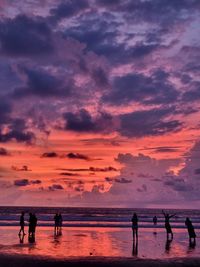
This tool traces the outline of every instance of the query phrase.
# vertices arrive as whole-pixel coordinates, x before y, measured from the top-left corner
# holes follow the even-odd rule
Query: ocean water
[[[74,226],[83,227],[121,227],[127,228],[131,227],[131,218],[134,211],[138,214],[140,228],[150,228],[154,227],[153,225],[152,218],[156,215],[158,219],[157,228],[163,228],[164,224],[164,217],[161,209],[141,209],[119,208],[65,208],[61,207],[56,208],[48,207],[0,207],[0,226],[15,226],[19,225],[19,219],[21,211],[25,211],[25,219],[27,222],[29,217],[28,214],[30,212],[35,213],[38,219],[38,226],[53,226],[54,222],[53,220],[55,213],[60,212],[63,218],[63,227],[76,227]],[[170,219],[173,228],[185,228],[185,218],[187,217],[191,218],[192,221],[195,228],[200,228],[200,210],[177,210],[176,209],[164,211],[170,214],[176,214],[176,216]]]
[[[33,208],[27,207],[0,207],[0,254],[16,254],[34,256],[39,257],[44,256],[49,258],[64,259],[70,257],[94,257],[98,256],[109,257],[127,257],[161,259],[177,257],[199,257],[200,253],[200,211],[196,210],[166,210],[171,214],[176,213],[175,217],[171,219],[171,223],[174,234],[174,238],[172,242],[167,242],[162,211],[158,209],[142,209],[78,208],[43,208],[37,207]],[[21,211],[25,211],[26,215],[25,219],[28,220],[28,212],[36,213],[38,220],[38,225],[36,231],[35,242],[29,242],[27,234],[23,237],[18,237],[19,225],[19,219]],[[196,230],[197,238],[195,246],[191,246],[188,239],[188,234],[184,223],[186,217],[190,217]],[[131,219],[133,212],[137,212],[139,219],[139,235],[137,247],[133,242],[131,224]],[[56,212],[61,212],[63,217],[63,226],[62,235],[55,236],[54,231],[54,223],[53,218]],[[155,214],[158,218],[158,225],[154,227],[152,219]],[[28,223],[26,223],[25,232],[27,233]]]

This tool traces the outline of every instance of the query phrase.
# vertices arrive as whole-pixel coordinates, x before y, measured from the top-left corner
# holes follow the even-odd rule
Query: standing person
[[[157,216],[154,216],[153,219],[154,226],[158,225],[157,224]]]
[[[189,237],[189,241],[190,245],[193,244],[197,243],[196,242],[196,236],[194,228],[191,220],[187,217],[185,221],[185,224],[187,228]],[[193,243],[192,241],[193,238]]]
[[[29,213],[29,222],[28,220],[29,224],[29,228],[28,231],[29,237],[33,236],[33,226],[34,228],[33,223],[33,214],[31,213]]]
[[[137,241],[138,239],[138,217],[136,213],[134,213],[131,220],[132,222],[132,226],[133,236],[133,240],[135,240],[135,236]]]
[[[25,223],[24,218],[24,214],[26,213],[22,212],[20,218],[20,230],[18,235],[20,236],[22,231],[24,237],[25,234],[24,229]]]
[[[35,234],[37,223],[37,218],[35,214],[33,214],[32,217],[33,230],[32,235],[36,235]]]
[[[56,236],[58,234],[59,226],[59,216],[57,212],[54,217],[54,232]]]
[[[154,230],[153,234],[156,235],[157,233],[156,229],[157,223],[157,216],[154,216],[153,219],[153,223],[155,228],[154,229]]]
[[[60,212],[58,216],[59,220],[59,232],[61,235],[62,231],[62,225],[63,219],[61,214]]]
[[[170,223],[170,218],[174,217],[176,214],[170,215],[167,213],[165,213],[162,209],[162,212],[165,218],[165,227],[167,235],[167,240],[169,240],[169,234],[171,234],[171,241],[173,238],[173,234]]]

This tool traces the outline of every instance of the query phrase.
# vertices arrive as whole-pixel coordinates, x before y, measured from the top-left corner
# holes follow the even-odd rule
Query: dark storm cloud
[[[31,169],[28,169],[30,168],[26,165],[25,165],[21,167],[13,166],[11,166],[11,169],[15,171],[23,171],[21,172],[31,171]]]
[[[5,148],[1,147],[0,148],[0,156],[8,156],[9,154],[7,150]]]
[[[108,7],[113,5],[116,10],[118,9],[123,11],[123,12],[127,11],[128,12],[134,13],[134,12],[141,16],[141,19],[143,19],[143,16],[147,15],[147,20],[150,15],[157,15],[157,17],[163,15],[167,16],[168,15],[164,13],[165,10],[169,11],[173,11],[179,12],[180,10],[189,9],[194,9],[200,7],[199,1],[197,0],[175,0],[171,1],[163,0],[162,1],[158,0],[142,1],[144,0],[134,0],[136,1],[128,0],[125,1],[121,0],[96,0],[96,4],[104,5]],[[147,13],[149,12],[150,14]]]
[[[116,178],[113,180],[117,183],[126,183],[124,184],[128,183],[132,183],[132,180],[127,179],[122,177],[118,178]]]
[[[50,191],[63,190],[64,189],[62,185],[58,184],[54,184],[48,187],[49,192]]]
[[[41,184],[42,182],[43,181],[36,179],[38,180],[32,180],[31,179],[30,184]]]
[[[51,17],[50,15],[50,20],[55,21],[55,22],[60,20],[64,18],[67,18],[78,15],[79,13],[80,12],[88,8],[89,6],[88,1],[86,0],[64,0],[66,1],[62,1],[56,8],[52,8],[50,11]]]
[[[95,52],[98,56],[104,56],[113,63],[118,63],[120,64],[129,62],[135,59],[139,59],[150,54],[160,46],[157,44],[148,44],[141,41],[136,43],[134,42],[131,46],[127,46],[126,42],[118,42],[118,40],[121,36],[119,29],[120,23],[113,19],[113,16],[110,14],[105,12],[99,16],[93,16],[92,14],[88,14],[88,16],[82,16],[79,20],[78,25],[74,26],[68,28],[65,32],[66,37],[71,37],[77,40],[82,43],[86,44],[87,51],[91,51]],[[126,39],[132,38],[133,36],[124,32],[126,35]]]
[[[8,126],[8,130],[6,133],[2,133],[0,130],[0,142],[7,142],[13,140],[15,140],[19,142],[31,143],[35,138],[35,136],[31,131],[27,130],[27,127],[25,121],[22,119],[13,119],[9,122]]]
[[[102,86],[100,87],[107,86],[109,83],[108,78],[105,72],[102,68],[99,67],[99,68],[94,69],[92,73],[92,76],[97,86]]]
[[[178,93],[172,85],[168,82],[167,77],[168,79],[168,74],[161,70],[157,70],[152,76],[146,76],[142,74],[129,74],[125,76],[120,77],[116,77],[113,82],[113,88],[107,95],[103,96],[103,100],[110,103],[114,105],[122,105],[130,103],[132,101],[139,102],[145,104],[157,104],[166,103],[164,104],[171,103],[177,101]]]
[[[187,16],[180,16],[185,13],[183,12],[186,10],[194,11],[195,10],[199,8],[200,8],[200,4],[198,0],[191,0],[193,1],[185,0],[175,0],[171,1],[165,0],[162,1],[158,0],[144,1],[138,0],[134,1],[128,0],[126,3],[120,6],[124,12],[129,13],[130,13],[130,19],[140,21],[140,20],[150,22],[154,22],[162,24],[166,27],[171,25],[176,21],[178,20],[183,21],[187,19]]]
[[[67,157],[70,159],[77,159],[86,160],[87,161],[91,159],[86,155],[78,153],[71,153],[73,152],[69,153],[68,152]]]
[[[183,101],[189,102],[198,101],[200,100],[200,82],[196,82],[194,83],[193,83],[189,86],[193,85],[194,88],[193,88],[189,90],[183,94]]]
[[[121,3],[123,1],[121,0],[108,0],[110,1],[104,0],[96,0],[96,3],[100,5],[108,7],[111,6],[115,6]]]
[[[43,182],[39,180],[34,180],[22,179],[18,179],[14,181],[14,185],[19,187],[23,187],[34,184],[40,184]]]
[[[12,140],[16,140],[18,142],[24,142],[28,143],[32,142],[32,141],[34,138],[34,134],[30,132],[21,132],[13,130],[5,134],[0,133],[0,142],[4,143],[7,142],[11,141]]]
[[[113,63],[118,63],[120,64],[129,62],[135,59],[141,59],[146,56],[150,54],[159,47],[159,44],[148,44],[143,42],[139,42],[135,43],[131,46],[127,47],[126,43],[119,43],[117,38],[120,38],[120,34],[117,28],[121,25],[117,22],[109,19],[108,20],[105,14],[102,14],[101,18],[92,17],[83,17],[80,21],[78,26],[67,29],[65,33],[67,38],[69,36],[77,40],[82,43],[86,44],[86,50],[95,52],[98,56],[104,56],[108,59]],[[127,39],[132,37],[128,36],[127,35]]]
[[[44,158],[53,158],[58,157],[58,154],[55,152],[46,152],[42,154],[41,157]]]
[[[63,169],[58,169],[56,170],[60,170],[72,172],[74,171],[79,172],[86,172],[84,171],[89,172],[109,172],[113,171],[115,172],[119,170],[111,166],[105,167],[104,168],[94,167],[92,166],[88,168],[84,168],[76,169],[78,168],[70,169],[71,168]],[[69,174],[69,176],[72,175],[74,176],[78,174],[72,173],[74,174],[70,173],[66,172],[68,173],[63,173],[63,175],[65,175]]]
[[[67,29],[65,33],[67,38],[69,36],[87,45],[87,49],[92,51],[97,52],[101,46],[102,45],[106,43],[111,43],[111,41],[115,41],[116,34],[118,34],[113,30],[117,27],[118,23],[112,21],[107,21],[107,17],[103,13],[101,17],[93,16],[92,13],[91,13],[86,16],[82,16],[79,20],[79,21],[78,25]]]
[[[58,175],[65,176],[71,176],[69,177],[74,176],[76,176],[74,177],[79,176],[80,176],[80,175],[76,173],[67,172],[63,172]]]
[[[84,109],[82,109],[78,112],[80,113],[73,114],[75,113],[68,112],[63,115],[65,120],[66,120],[66,129],[67,129],[79,132],[83,132],[88,131],[88,132],[93,131],[95,130],[96,126],[92,119],[92,117],[88,111]]]
[[[96,172],[107,172],[116,171],[114,172],[119,171],[117,169],[111,166],[103,168],[91,167],[90,166],[89,171]]]
[[[164,146],[162,147],[152,147],[141,149],[142,150],[153,150],[154,153],[163,153],[172,152],[176,152],[180,151],[180,148],[182,147],[174,146]]]
[[[7,54],[11,56],[29,56],[43,55],[49,53],[53,51],[51,36],[51,31],[47,24],[42,19],[37,17],[36,19],[31,18],[24,15],[19,15],[12,19],[5,19],[0,22],[0,41],[1,47],[0,51]]]
[[[15,180],[14,183],[15,186],[23,186],[21,187],[29,185],[29,180],[27,179],[17,179],[19,180]]]
[[[155,149],[154,152],[159,153],[164,153],[171,152],[169,153],[174,152],[180,151],[179,150],[179,149],[172,147],[159,147]]]
[[[10,115],[12,110],[12,106],[8,100],[7,99],[7,98],[2,97],[0,100],[0,142],[5,143],[12,140],[15,140],[19,142],[24,142],[28,143],[32,142],[34,138],[34,134],[30,131],[27,130],[27,127],[24,119],[13,118],[12,119]],[[5,126],[6,124],[7,131],[2,131],[3,126]]]
[[[1,130],[1,125],[5,123],[9,120],[9,115],[12,109],[12,107],[10,103],[6,98],[2,97],[0,99],[0,128]]]
[[[180,192],[178,191],[183,192],[192,191],[192,185],[187,184],[183,178],[171,177],[173,178],[168,178],[168,180],[164,182],[164,185],[168,186],[174,189],[174,190]]]
[[[168,117],[173,115],[176,109],[172,108],[166,108],[162,107],[164,108],[132,112],[123,114],[112,118],[111,115],[105,114],[102,115],[101,113],[99,117],[92,117],[90,113],[83,109],[76,113],[65,113],[64,117],[66,121],[66,130],[72,130],[76,132],[90,132],[94,133],[99,132],[111,132],[116,131],[124,136],[131,137],[141,137],[155,135],[161,135],[169,132],[173,132],[181,129],[182,123],[177,120],[169,120]],[[114,119],[119,121],[120,126],[116,127],[114,124]]]
[[[112,117],[111,115],[106,113],[101,113],[97,115],[99,116],[94,117],[85,109],[81,109],[76,113],[68,112],[63,114],[63,116],[66,122],[65,129],[67,130],[71,130],[77,132],[103,132],[107,130],[110,126],[112,123]]]
[[[58,78],[44,71],[40,70],[28,69],[24,69],[24,72],[27,76],[28,82],[27,80],[27,85],[24,86],[26,87],[16,88],[13,94],[15,98],[26,97],[29,95],[35,95],[41,97],[55,97],[66,96],[70,95],[71,85],[65,86],[62,81]]]
[[[142,111],[138,111],[121,115],[119,117],[121,121],[121,125],[119,129],[117,130],[123,135],[129,137],[136,137],[138,138],[146,136],[153,136],[165,134],[167,133],[176,131],[181,129],[182,124],[180,121],[176,120],[166,120],[166,117],[173,114],[173,109],[171,108],[162,108],[158,109],[154,109]]]

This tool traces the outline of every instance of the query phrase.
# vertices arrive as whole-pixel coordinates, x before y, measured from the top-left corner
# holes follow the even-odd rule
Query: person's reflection
[[[168,255],[170,253],[172,240],[171,239],[167,239],[166,242],[165,247],[165,251]]]
[[[30,244],[34,244],[35,242],[35,235],[32,235],[28,237],[28,240]]]
[[[19,240],[20,244],[23,244],[24,242],[24,236],[26,235],[19,235]]]
[[[28,237],[28,240],[29,244],[28,249],[29,253],[32,253],[36,246],[35,235],[32,235]]]
[[[60,241],[61,235],[59,233],[56,235],[54,235],[54,241],[53,242],[55,247],[62,245],[61,244],[61,239]]]
[[[192,241],[190,239],[188,248],[187,253],[192,253],[194,250],[196,246],[196,240]]]
[[[132,252],[132,256],[133,256],[137,257],[138,253],[138,239],[134,239],[136,240],[133,240]]]

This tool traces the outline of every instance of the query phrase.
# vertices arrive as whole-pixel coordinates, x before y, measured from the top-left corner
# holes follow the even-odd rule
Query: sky
[[[200,0],[29,0],[0,0],[0,205],[69,206],[125,207],[164,208],[198,208],[200,203],[200,50]]]

